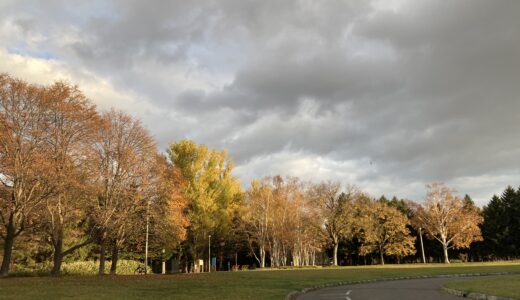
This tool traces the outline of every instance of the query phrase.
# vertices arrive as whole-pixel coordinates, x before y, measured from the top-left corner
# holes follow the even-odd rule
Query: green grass
[[[489,295],[499,296],[512,298],[516,299],[520,299],[520,275],[512,275],[510,276],[503,276],[492,278],[481,278],[473,280],[468,281],[452,282],[445,285],[446,287],[458,290],[469,292],[476,292],[483,293]]]
[[[61,299],[74,297],[76,299],[140,299],[145,297],[153,299],[163,298],[168,299],[281,299],[291,291],[328,283],[410,276],[438,275],[464,273],[503,272],[520,272],[520,262],[512,263],[464,264],[441,265],[437,264],[421,265],[396,265],[361,267],[351,267],[257,271],[222,272],[206,274],[153,275],[145,276],[66,276],[58,278],[44,277],[17,277],[0,279],[0,299]]]

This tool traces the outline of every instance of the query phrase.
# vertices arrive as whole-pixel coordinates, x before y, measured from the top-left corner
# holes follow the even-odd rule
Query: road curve
[[[296,298],[299,300],[319,300],[324,299],[331,300],[335,299],[352,300],[383,300],[388,299],[397,300],[447,300],[456,299],[460,300],[461,298],[446,293],[441,290],[441,286],[448,282],[458,280],[466,280],[469,278],[428,278],[426,279],[414,279],[406,280],[384,281],[371,283],[347,285],[325,288],[303,294]]]

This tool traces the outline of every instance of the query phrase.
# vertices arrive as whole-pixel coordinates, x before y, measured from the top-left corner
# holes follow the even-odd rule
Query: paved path
[[[460,300],[461,298],[443,292],[439,287],[448,282],[458,280],[466,280],[469,278],[429,278],[427,279],[413,279],[407,280],[385,281],[372,283],[348,285],[326,288],[303,294],[296,299],[301,300],[339,299],[348,300],[366,300],[364,299],[377,300],[389,299],[396,300],[445,300],[456,299]]]

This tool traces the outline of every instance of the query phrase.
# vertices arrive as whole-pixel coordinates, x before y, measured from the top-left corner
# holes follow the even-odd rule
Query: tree
[[[453,190],[440,183],[435,182],[426,186],[428,190],[425,202],[421,205],[414,205],[414,213],[415,223],[420,227],[425,229],[429,236],[440,242],[443,248],[444,259],[445,263],[449,263],[448,250],[454,248],[468,248],[472,242],[482,240],[481,232],[479,226],[483,219],[475,206],[466,205],[463,199],[453,195]]]
[[[183,193],[189,201],[187,212],[190,224],[188,228],[188,246],[194,259],[202,257],[207,253],[208,235],[212,235],[212,241],[223,241],[231,231],[232,218],[236,209],[241,206],[243,195],[238,181],[231,173],[233,169],[233,164],[226,151],[221,151],[214,149],[209,149],[204,145],[198,145],[188,139],[171,144],[168,150],[169,159],[175,167],[179,169],[186,183]]]
[[[287,230],[287,239],[292,256],[293,266],[302,266],[315,265],[317,251],[320,251],[327,242],[326,236],[322,226],[322,221],[319,217],[318,212],[310,196],[308,185],[303,184],[296,178],[288,178],[286,185],[288,199],[287,203],[288,209],[286,226]]]
[[[104,275],[106,247],[111,243],[113,256],[117,257],[117,253],[130,232],[140,229],[139,223],[133,222],[131,217],[136,215],[146,207],[151,195],[149,191],[152,177],[152,169],[156,156],[156,149],[155,144],[147,130],[143,128],[139,121],[120,111],[111,110],[101,115],[103,123],[98,132],[97,141],[94,154],[96,163],[95,169],[97,176],[97,201],[93,202],[90,208],[92,219],[93,232],[100,248],[100,256],[99,273]],[[116,263],[114,263],[111,272],[115,274]]]
[[[504,258],[508,259],[520,256],[520,188],[516,190],[508,186],[499,197],[494,195],[488,205],[483,208],[482,212],[484,219],[481,228],[484,241],[483,240],[484,251],[491,259]]]
[[[99,124],[99,118],[94,106],[90,102],[76,87],[59,82],[46,88],[43,96],[48,99],[49,107],[46,113],[47,123],[43,149],[50,161],[48,171],[44,175],[47,183],[52,192],[50,196],[46,198],[44,214],[41,215],[42,226],[48,235],[54,250],[52,275],[59,275],[63,257],[93,241],[89,237],[65,250],[64,243],[67,233],[78,231],[81,222],[86,219],[85,212],[87,201],[91,199],[89,193],[92,187],[89,183],[93,181],[91,177],[92,145],[95,141],[94,136]]]
[[[169,254],[174,253],[179,246],[186,238],[189,221],[186,211],[190,201],[182,194],[186,184],[179,171],[166,157],[158,155],[153,172],[154,176],[153,185],[154,200],[149,207],[151,240],[150,241],[150,247],[156,255],[162,255],[162,249],[166,249]]]
[[[251,186],[246,195],[246,200],[242,219],[248,239],[251,252],[261,267],[265,267],[267,254],[269,254],[271,268],[289,265],[289,259],[292,258],[292,265],[297,266],[311,265],[315,263],[316,253],[323,245],[323,232],[320,220],[305,185],[298,178],[275,176],[252,181]]]
[[[247,234],[250,248],[256,260],[258,261],[260,268],[264,268],[266,263],[266,255],[269,242],[270,231],[272,230],[272,220],[274,208],[274,197],[269,177],[262,180],[252,180],[250,188],[246,195],[245,212],[244,210],[243,219],[246,224],[245,230]],[[258,256],[253,247],[253,242],[258,248]]]
[[[45,89],[39,86],[29,84],[20,80],[14,79],[6,75],[0,74],[0,183],[3,191],[0,200],[0,220],[4,229],[0,233],[4,241],[4,254],[2,264],[0,268],[0,276],[8,276],[13,246],[16,238],[29,226],[33,224],[33,217],[40,207],[43,200],[50,194],[43,176],[47,172],[49,165],[44,149],[44,142],[47,125],[46,113],[49,106],[48,99],[43,96]]]
[[[409,222],[408,218],[396,208],[390,206],[384,202],[376,201],[369,201],[359,208],[360,211],[357,224],[359,231],[359,236],[362,244],[360,250],[360,254],[367,254],[376,251],[380,254],[380,261],[384,266],[384,255],[390,255],[403,256],[410,255],[415,253],[414,241],[415,239],[411,236],[408,228]]]
[[[407,200],[402,199],[398,199],[394,196],[391,200],[386,200],[383,195],[378,201],[383,202],[390,206],[395,208],[405,215],[405,216],[410,217],[411,213],[412,213],[410,209],[407,204]]]
[[[334,266],[338,266],[338,248],[340,240],[353,234],[353,202],[360,193],[355,187],[349,186],[346,192],[340,194],[340,184],[335,182],[323,182],[312,187],[312,201],[317,210],[317,214],[322,221],[329,240],[332,244],[333,248],[333,262]]]

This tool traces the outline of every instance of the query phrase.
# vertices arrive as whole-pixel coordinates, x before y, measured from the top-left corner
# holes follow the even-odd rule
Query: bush
[[[94,275],[98,273],[99,262],[95,261],[78,261],[80,262],[64,263],[62,266],[62,270],[63,274],[80,275]],[[143,263],[137,261],[131,260],[118,260],[117,271],[117,275],[127,275],[134,274],[135,270]],[[106,264],[105,269],[108,274],[111,266],[111,262],[107,260]],[[152,270],[148,265],[147,269],[148,273],[152,273]]]
[[[99,262],[97,261],[77,261],[75,262],[63,262],[62,267],[62,274],[67,275],[94,275],[98,274]],[[52,264],[47,262],[48,263],[37,264],[30,267],[26,267],[18,265],[12,275],[13,276],[38,276],[51,274],[50,273],[52,269]],[[132,260],[118,260],[117,273],[119,275],[129,275],[134,274],[139,265],[143,266],[141,262]],[[111,261],[107,261],[105,267],[106,273],[110,272]],[[152,273],[152,270],[148,265],[147,270],[148,273]]]

